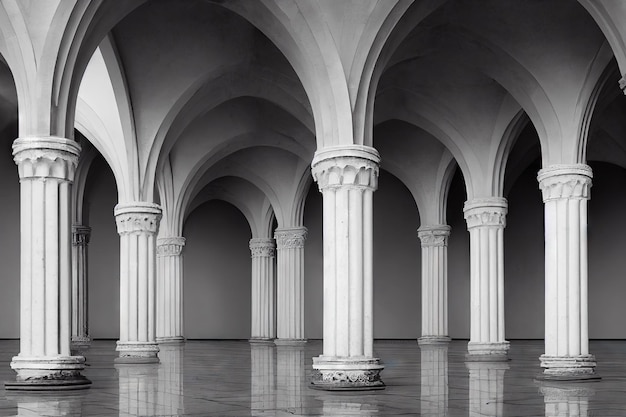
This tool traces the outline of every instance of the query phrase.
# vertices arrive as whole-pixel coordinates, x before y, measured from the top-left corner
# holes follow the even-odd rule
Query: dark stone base
[[[152,356],[148,357],[142,356],[122,356],[114,359],[114,363],[119,364],[147,364],[160,363],[158,356]]]
[[[25,380],[7,381],[4,383],[6,391],[57,391],[80,390],[90,388],[92,382],[83,376],[73,376],[66,379],[56,379],[36,378]]]
[[[318,390],[331,391],[361,391],[380,390],[384,390],[386,386],[382,381],[365,385],[357,383],[330,383],[322,381],[311,381],[310,388]]]
[[[380,370],[364,370],[354,371],[355,370],[346,372],[337,371],[329,373],[334,377],[324,379],[323,374],[328,371],[318,371],[313,373],[311,381],[310,388],[328,391],[359,391],[380,390],[385,389],[385,385],[380,378]]]
[[[551,375],[542,373],[535,376],[534,380],[538,382],[564,382],[573,383],[596,382],[601,380],[602,378],[598,375],[594,373],[583,373],[579,374],[573,373],[574,374]]]

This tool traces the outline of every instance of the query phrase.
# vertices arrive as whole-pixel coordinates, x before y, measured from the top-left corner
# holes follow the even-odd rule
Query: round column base
[[[471,362],[494,362],[509,361],[508,354],[510,346],[509,341],[488,343],[476,342],[470,342],[468,344],[468,352],[466,356],[466,361]]]
[[[549,356],[544,354],[540,356],[541,366],[545,371],[536,377],[537,380],[550,381],[573,381],[596,380],[602,379],[595,373],[596,362],[594,355],[564,356],[566,357],[554,356]]]
[[[270,345],[274,345],[275,339],[271,338],[253,337],[249,339],[249,343],[254,344],[264,345],[265,344]]]
[[[423,336],[417,339],[418,345],[422,346],[423,345],[447,345],[451,342],[451,338],[447,336]]]
[[[114,360],[115,363],[124,364],[137,364],[158,363],[159,361],[158,354],[159,348],[156,342],[126,342],[118,341],[116,349],[119,353],[119,357]]]
[[[156,337],[156,343],[160,345],[161,344],[181,344],[185,343],[185,338],[182,336],[168,336],[166,337]]]
[[[12,390],[37,391],[48,391],[71,390],[85,389],[90,387],[91,382],[80,373],[84,368],[85,357],[79,356],[39,357],[25,357],[15,356],[11,363],[11,368],[17,372],[17,376],[15,381],[9,381],[5,382],[5,390]]]
[[[323,356],[313,357],[313,364],[312,366],[315,371],[311,381],[311,388],[316,389],[330,391],[351,391],[380,390],[385,388],[385,385],[380,378],[380,373],[384,367],[380,363],[378,358],[340,358]]]
[[[304,339],[274,339],[274,344],[278,346],[302,346],[306,344],[308,340]]]

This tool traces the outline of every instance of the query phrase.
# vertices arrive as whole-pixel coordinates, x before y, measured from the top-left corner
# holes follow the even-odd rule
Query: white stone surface
[[[88,308],[88,246],[91,230],[89,227],[76,224],[72,226],[72,332],[71,341],[72,349],[79,351],[89,346],[91,339],[89,335]]]
[[[252,281],[251,312],[251,341],[268,341],[276,338],[276,316],[275,293],[276,289],[275,282],[276,243],[272,238],[252,238],[249,243],[252,261],[252,272],[251,277]]]
[[[184,341],[183,312],[183,264],[182,253],[185,243],[185,237],[163,237],[157,239],[157,305],[156,342],[161,343],[178,343]]]

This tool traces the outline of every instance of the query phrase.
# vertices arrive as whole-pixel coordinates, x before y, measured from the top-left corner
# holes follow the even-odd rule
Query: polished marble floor
[[[448,347],[419,348],[415,341],[376,341],[375,350],[386,366],[382,375],[387,387],[384,391],[364,392],[327,392],[310,389],[307,384],[311,374],[311,358],[321,353],[321,341],[310,341],[304,348],[251,344],[245,341],[189,341],[183,346],[162,346],[159,365],[113,365],[115,341],[95,341],[86,355],[89,366],[84,374],[94,382],[89,390],[59,394],[0,392],[0,416],[412,416],[560,416],[565,417],[626,416],[626,341],[597,341],[591,343],[591,349],[598,359],[598,372],[603,378],[597,382],[542,385],[533,379],[540,372],[538,358],[543,350],[543,341],[512,341],[510,362],[504,363],[465,363],[466,341],[452,341]],[[18,341],[0,341],[0,377],[5,381],[15,378],[8,362],[18,349]]]

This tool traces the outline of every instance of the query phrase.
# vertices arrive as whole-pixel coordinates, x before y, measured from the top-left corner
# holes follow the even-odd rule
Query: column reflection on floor
[[[27,393],[7,391],[6,396],[7,400],[16,402],[16,412],[15,416],[20,417],[60,416],[79,417],[83,416],[83,402],[87,394],[85,391],[57,392],[52,393],[44,392],[35,392]],[[3,411],[6,411],[3,407]]]
[[[589,400],[595,393],[593,388],[587,384],[583,384],[551,382],[541,382],[539,390],[544,397],[545,409],[545,417],[589,417]]]
[[[424,344],[420,345],[421,359],[421,415],[426,416],[438,417],[447,415],[448,407],[448,343],[444,342],[438,344]]]
[[[477,362],[469,361],[465,363],[469,371],[469,417],[488,416],[503,416],[504,372],[510,368],[507,362]]]
[[[273,415],[276,407],[276,400],[275,398],[276,384],[275,345],[271,342],[266,343],[250,342],[251,356],[251,381],[250,404],[252,416],[269,416]]]
[[[184,346],[179,344],[160,344],[160,349],[159,356],[161,364],[158,368],[158,381],[159,409],[163,415],[181,415],[185,412],[183,395],[184,395],[183,373],[184,351]]]
[[[303,413],[303,402],[306,394],[302,391],[309,389],[306,386],[304,355],[304,346],[290,345],[277,345],[276,350],[276,370],[277,380],[276,403],[279,410],[298,415]]]

